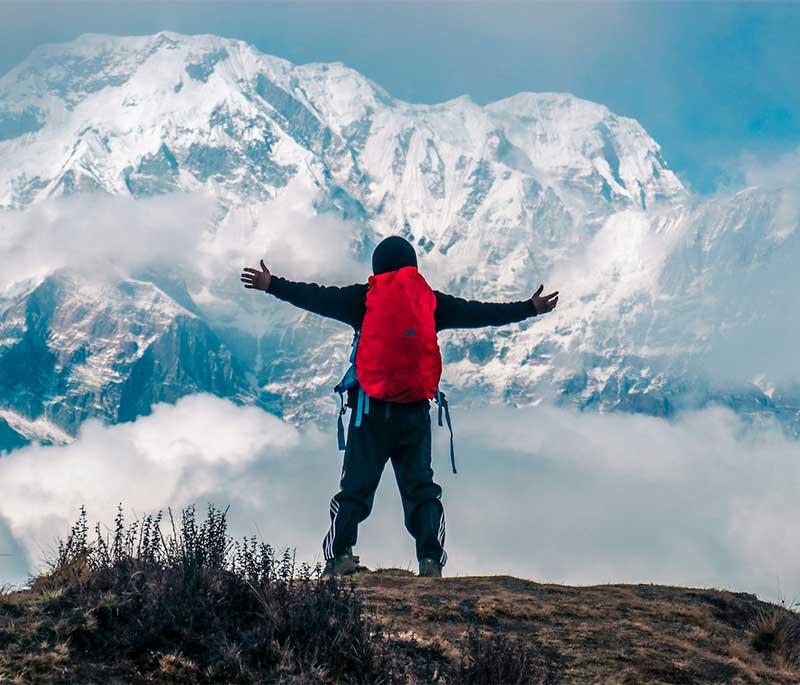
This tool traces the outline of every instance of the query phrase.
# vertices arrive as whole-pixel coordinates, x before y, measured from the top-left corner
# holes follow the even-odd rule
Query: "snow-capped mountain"
[[[470,297],[521,300],[545,279],[563,292],[559,314],[501,329],[443,334],[447,382],[465,402],[478,397],[524,404],[549,396],[587,406],[667,413],[684,404],[719,400],[740,407],[750,404],[794,417],[795,392],[772,372],[705,368],[713,352],[738,332],[746,338],[770,312],[734,289],[736,275],[754,283],[767,272],[776,289],[797,248],[797,221],[782,189],[757,189],[702,203],[691,196],[665,162],[658,145],[637,122],[570,95],[523,93],[482,107],[466,97],[435,105],[416,105],[397,100],[362,75],[340,64],[295,65],[232,39],[164,33],[142,37],[83,36],[72,43],[40,47],[0,81],[0,238],[20,240],[20,230],[4,227],[40,206],[58,231],[61,197],[149,198],[163,196],[213,199],[212,216],[185,216],[197,225],[194,260],[180,269],[139,264],[112,284],[65,263],[53,273],[38,268],[0,280],[0,439],[10,445],[22,437],[59,440],[90,415],[117,422],[148,412],[151,403],[202,390],[257,403],[298,419],[332,407],[329,389],[342,369],[350,336],[344,328],[239,289],[238,268],[264,255],[276,273],[300,280],[323,277],[366,279],[370,249],[384,235],[405,234],[419,249],[421,268],[434,286]]]

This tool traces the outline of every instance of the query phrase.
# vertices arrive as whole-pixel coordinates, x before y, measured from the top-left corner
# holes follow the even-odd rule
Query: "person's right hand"
[[[261,270],[245,267],[241,276],[241,280],[244,284],[244,287],[248,289],[256,289],[266,291],[269,289],[271,278],[270,272],[265,265],[263,259],[260,262]]]

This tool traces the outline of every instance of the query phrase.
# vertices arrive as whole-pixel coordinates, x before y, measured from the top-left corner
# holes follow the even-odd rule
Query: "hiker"
[[[440,486],[432,480],[430,400],[435,398],[439,404],[439,425],[443,406],[449,420],[449,411],[443,393],[437,390],[442,362],[435,333],[445,329],[506,325],[554,310],[558,302],[558,291],[543,296],[541,285],[530,299],[506,303],[492,303],[468,300],[431,290],[417,269],[417,257],[411,242],[394,235],[379,242],[372,255],[373,274],[368,283],[337,287],[292,281],[272,275],[261,259],[260,269],[244,268],[241,278],[245,288],[262,290],[305,310],[348,324],[355,329],[351,368],[336,390],[348,392],[346,406],[352,408],[346,444],[340,417],[339,441],[345,451],[338,493],[330,501],[330,527],[323,541],[326,575],[345,575],[358,570],[359,558],[353,554],[359,524],[369,516],[385,463],[391,460],[402,499],[405,525],[415,540],[420,576],[439,577],[448,558],[445,552],[445,523]]]

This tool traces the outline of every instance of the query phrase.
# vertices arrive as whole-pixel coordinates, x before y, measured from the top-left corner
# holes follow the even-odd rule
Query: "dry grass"
[[[795,668],[800,667],[800,617],[796,613],[787,611],[780,606],[761,607],[755,619],[751,646],[770,660],[783,666]]]
[[[541,680],[523,647],[468,629],[457,640],[447,643],[411,632],[401,633],[367,615],[360,595],[353,585],[336,579],[322,579],[320,566],[297,565],[288,549],[281,555],[252,539],[235,542],[227,534],[225,514],[211,507],[205,520],[197,522],[192,507],[163,527],[160,515],[126,525],[119,514],[112,539],[102,538],[99,527],[91,540],[84,512],[61,546],[50,572],[35,579],[26,590],[0,593],[0,682],[97,683],[164,682],[272,682],[299,685],[323,683],[447,683],[532,682]]]
[[[406,569],[382,569],[343,581],[322,579],[319,567],[297,566],[290,552],[278,553],[254,540],[232,541],[226,534],[225,512],[210,509],[206,520],[198,523],[191,508],[168,527],[152,516],[126,527],[120,515],[112,539],[90,538],[84,513],[60,548],[51,570],[20,592],[0,592],[0,683],[263,682],[290,683],[617,683],[800,683],[800,617],[788,608],[762,603],[749,594],[651,585],[576,587],[539,584],[506,576],[432,579],[417,578]]]
[[[529,656],[529,665],[554,682],[579,683],[800,683],[800,665],[795,654],[800,645],[796,634],[797,614],[784,608],[760,602],[752,595],[720,591],[646,585],[578,587],[546,585],[508,577],[445,578],[434,583],[414,579],[363,574],[356,582],[372,615],[398,629],[413,630],[420,639],[434,636],[442,643],[456,643],[471,626],[478,625],[486,640],[493,634],[501,639],[512,637]]]

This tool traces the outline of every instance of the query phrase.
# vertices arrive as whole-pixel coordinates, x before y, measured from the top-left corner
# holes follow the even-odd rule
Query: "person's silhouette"
[[[357,570],[359,560],[353,553],[359,523],[368,517],[384,466],[391,459],[401,495],[406,528],[414,536],[421,576],[439,576],[448,556],[444,551],[445,523],[440,486],[434,482],[431,460],[430,398],[408,402],[393,402],[371,397],[369,413],[360,415],[360,426],[355,428],[356,412],[351,413],[339,490],[330,501],[330,527],[322,543],[327,574],[346,574]],[[240,276],[245,288],[262,290],[305,310],[346,323],[359,332],[364,321],[369,284],[358,284],[342,287],[321,286],[314,283],[295,282],[272,275],[262,259],[260,269],[245,268]],[[543,296],[541,284],[530,299],[505,303],[492,303],[463,299],[435,291],[434,323],[436,332],[446,329],[505,325],[552,311],[558,303],[558,291]],[[401,236],[385,238],[375,249],[371,258],[375,277],[411,267],[416,271],[417,259],[413,246]],[[347,406],[357,408],[358,386],[348,389]]]

